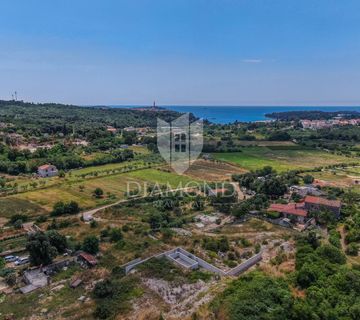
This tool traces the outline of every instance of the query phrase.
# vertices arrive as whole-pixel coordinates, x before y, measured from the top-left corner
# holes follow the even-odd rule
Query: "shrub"
[[[91,254],[96,254],[99,250],[99,240],[96,236],[90,235],[85,238],[82,245],[82,249],[86,252],[90,253]]]
[[[273,211],[268,211],[270,212],[266,212],[266,216],[271,219],[276,219],[280,218],[281,214],[279,212]]]
[[[352,243],[350,244],[349,244],[346,250],[346,254],[353,256],[357,256],[359,251],[359,247],[356,243]]]

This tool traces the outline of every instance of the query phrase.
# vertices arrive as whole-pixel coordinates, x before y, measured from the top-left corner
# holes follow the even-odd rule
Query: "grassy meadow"
[[[331,154],[324,151],[311,149],[303,149],[300,147],[272,147],[249,147],[243,148],[241,152],[223,153],[213,153],[213,157],[218,160],[227,162],[238,165],[242,168],[249,170],[253,170],[260,169],[265,166],[271,166],[280,172],[295,169],[307,169],[339,163],[355,162],[354,158],[348,158],[343,156]]]

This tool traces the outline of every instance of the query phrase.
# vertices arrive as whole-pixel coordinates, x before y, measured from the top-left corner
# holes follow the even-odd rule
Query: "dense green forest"
[[[267,114],[266,113],[266,117],[279,120],[286,121],[291,121],[304,119],[313,120],[326,120],[331,119],[341,114],[345,118],[360,118],[360,112],[356,111],[334,111],[330,112],[320,111],[287,111],[285,112],[275,112]]]
[[[155,129],[158,117],[168,122],[178,117],[180,113],[163,109],[144,109],[140,110],[103,107],[85,107],[57,104],[37,104],[18,101],[0,101],[0,138],[2,135],[2,143],[0,140],[0,172],[7,173],[13,175],[36,172],[38,166],[47,163],[53,163],[58,169],[67,170],[87,166],[126,161],[134,157],[132,150],[120,150],[123,144],[130,145],[140,142],[146,144],[151,149],[157,140],[150,136],[144,137],[139,141],[134,131],[120,131],[125,127],[149,127]],[[22,150],[18,148],[20,144],[42,146],[31,153],[28,148]],[[107,126],[111,126],[119,130],[116,134],[107,131]],[[77,138],[87,143],[84,145],[77,145],[73,143]],[[96,154],[96,157],[86,158],[86,155]]]
[[[44,134],[52,134],[61,133],[65,135],[72,133],[78,134],[84,136],[89,136],[97,129],[102,129],[107,126],[110,125],[116,128],[122,128],[131,126],[138,127],[156,127],[157,117],[169,122],[179,116],[178,112],[162,109],[157,111],[151,110],[143,110],[101,107],[83,107],[71,105],[55,104],[51,103],[45,104],[38,104],[15,101],[0,101],[0,122],[9,123],[15,125],[7,130],[11,131],[20,131],[37,136]]]
[[[322,244],[311,232],[308,236],[300,237],[297,242],[296,265],[296,272],[287,279],[281,278],[276,278],[257,272],[253,272],[234,281],[213,303],[213,310],[218,317],[225,314],[227,319],[234,320],[261,319],[276,320],[282,319],[304,320],[326,320],[339,319],[356,320],[360,318],[360,275],[359,266],[348,267],[345,263],[346,259],[342,251],[330,244]],[[291,289],[293,287],[301,291],[298,296],[294,295]]]

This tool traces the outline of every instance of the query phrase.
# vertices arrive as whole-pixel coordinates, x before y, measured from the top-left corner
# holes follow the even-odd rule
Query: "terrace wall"
[[[125,270],[126,275],[133,269],[137,266],[153,258],[160,258],[165,256],[172,261],[178,263],[175,259],[179,257],[190,264],[190,268],[193,269],[199,266],[203,268],[208,271],[224,276],[228,275],[231,276],[235,276],[245,271],[257,263],[262,260],[262,252],[260,252],[234,268],[227,272],[226,272],[215,266],[181,248],[177,248],[152,256],[143,260],[139,258],[122,265]]]
[[[259,253],[252,257],[247,260],[241,264],[235,267],[226,273],[226,274],[231,276],[235,276],[245,271],[257,263],[262,260],[262,252],[259,252]]]

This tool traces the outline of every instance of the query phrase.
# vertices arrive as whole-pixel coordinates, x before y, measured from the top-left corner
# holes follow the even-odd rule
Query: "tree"
[[[51,213],[51,216],[56,216],[63,215],[65,212],[65,206],[64,202],[60,201],[54,204],[53,209]]]
[[[269,140],[272,141],[287,141],[291,140],[291,136],[285,131],[275,131],[269,136]]]
[[[298,284],[301,288],[306,288],[319,279],[322,273],[322,272],[318,265],[309,263],[305,263],[302,267],[297,274],[297,276],[296,280]]]
[[[46,265],[51,263],[54,257],[58,254],[57,249],[53,246],[51,244],[48,237],[44,232],[38,232],[30,235],[27,241],[26,248],[28,251],[30,256],[30,260],[31,264],[36,265],[42,265],[40,264]]]
[[[16,283],[16,274],[13,272],[10,273],[5,276],[5,280],[6,284],[10,286],[14,286]]]
[[[94,312],[94,314],[95,318],[100,319],[107,319],[111,316],[112,312],[107,304],[100,304],[99,306],[98,304]]]
[[[66,212],[66,213],[71,214],[76,214],[80,212],[80,208],[77,202],[73,201],[70,201],[65,208]]]
[[[113,283],[108,279],[101,281],[96,284],[93,291],[93,294],[95,298],[103,298],[112,297],[112,296],[114,293],[115,289]]]
[[[98,187],[98,188],[95,189],[93,193],[96,198],[101,198],[103,195],[103,191],[102,189]]]
[[[61,201],[57,202],[56,202],[53,207],[53,211],[51,213],[52,216],[58,216],[66,214],[76,214],[80,212],[80,208],[77,202],[75,201],[71,201],[67,203],[65,203]]]
[[[204,200],[199,196],[197,196],[194,200],[192,204],[192,208],[198,211],[203,210],[204,208]]]
[[[6,263],[5,259],[1,257],[0,258],[0,270],[4,268]]]
[[[359,246],[355,243],[350,243],[347,248],[346,251],[347,254],[353,256],[357,256],[359,251]]]
[[[23,221],[19,219],[20,220],[15,221],[15,223],[13,225],[15,229],[21,229],[23,225]]]
[[[320,246],[317,250],[317,253],[322,257],[328,260],[329,262],[334,263],[341,264],[345,264],[346,260],[346,258],[342,251],[334,246],[329,244],[328,244]]]
[[[56,248],[59,253],[63,253],[67,247],[67,240],[65,236],[60,234],[59,232],[52,230],[46,233],[49,239],[50,244],[54,247]]]
[[[273,320],[277,319],[279,320],[292,319],[291,314],[291,309],[293,298],[288,285],[283,279],[270,277],[260,273],[252,272],[241,277],[233,281],[223,293],[216,298],[213,304],[216,319],[221,319],[223,314],[228,314],[227,319],[236,320],[257,320],[264,319]]]
[[[14,224],[19,220],[23,221],[21,222],[23,223],[28,221],[28,216],[23,214],[16,214],[12,216],[11,217],[9,223],[13,225]]]
[[[117,242],[123,239],[123,235],[122,234],[121,229],[117,228],[112,228],[110,232],[110,241],[113,242]]]
[[[334,213],[334,212],[325,208],[321,208],[320,210],[310,212],[310,216],[315,217],[318,223],[322,225],[326,225],[334,223],[336,221],[336,217]]]
[[[314,180],[314,177],[310,175],[305,175],[303,178],[304,183],[307,184],[312,184]]]
[[[92,220],[90,223],[90,227],[93,228],[99,227],[98,226],[98,222],[96,220]]]
[[[314,231],[313,230],[309,232],[307,236],[307,241],[312,247],[314,249],[318,248],[320,245],[318,234]]]
[[[82,245],[82,249],[87,252],[91,254],[96,254],[99,250],[99,240],[96,236],[90,235],[85,238]]]

